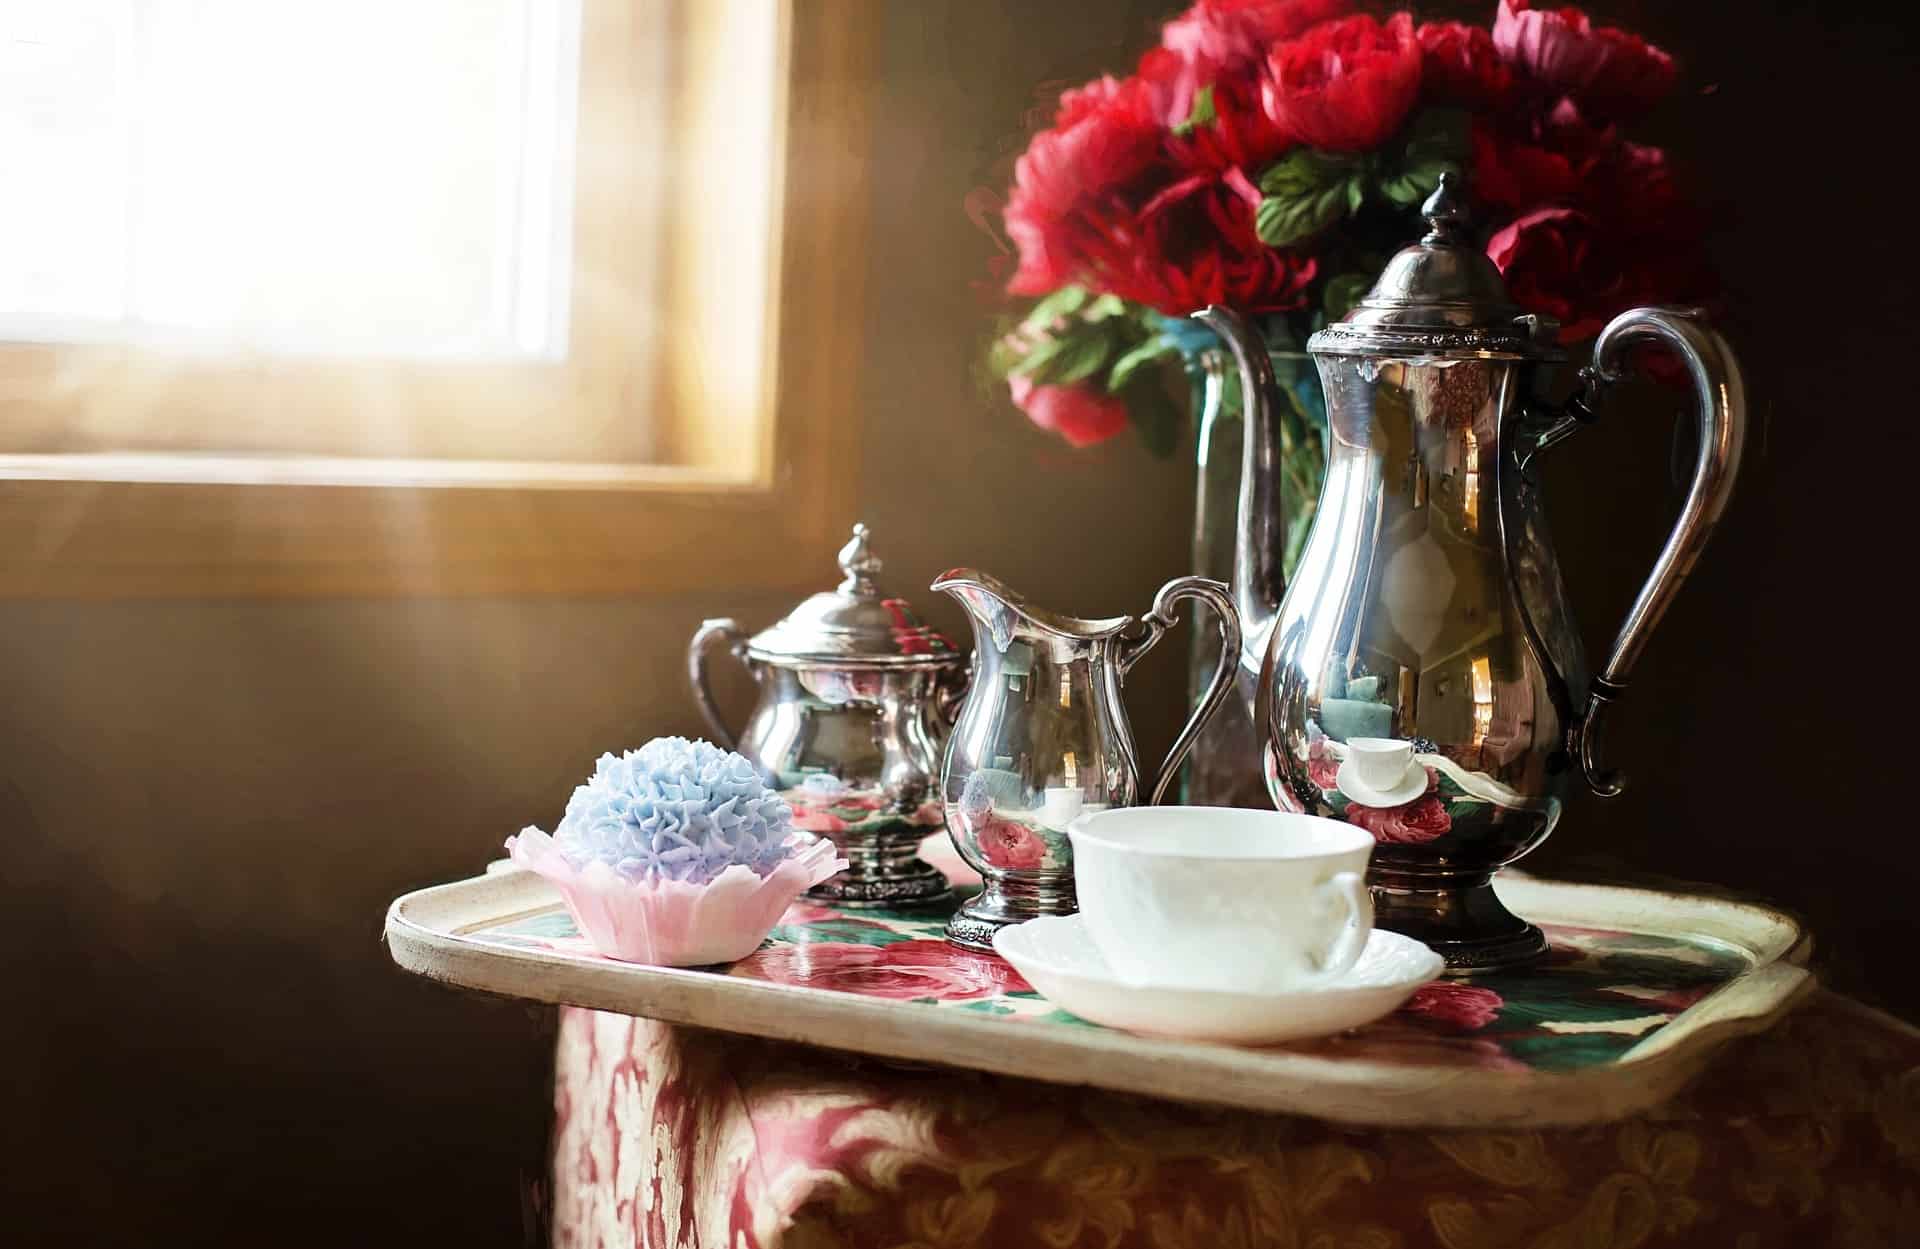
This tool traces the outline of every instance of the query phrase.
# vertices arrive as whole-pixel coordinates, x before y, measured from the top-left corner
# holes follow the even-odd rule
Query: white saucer
[[[1336,783],[1343,794],[1366,807],[1388,807],[1399,806],[1419,798],[1426,792],[1428,781],[1426,769],[1416,760],[1410,762],[1401,783],[1391,789],[1382,791],[1373,789],[1360,780],[1354,760],[1351,756],[1341,763],[1336,776]]]
[[[1443,959],[1420,941],[1376,928],[1352,970],[1326,985],[1277,993],[1255,993],[1133,984],[1116,978],[1086,929],[1082,916],[1041,917],[998,930],[993,939],[994,949],[1056,1006],[1095,1023],[1148,1035],[1243,1044],[1268,1044],[1327,1035],[1366,1024],[1396,1009],[1419,987],[1440,976]]]

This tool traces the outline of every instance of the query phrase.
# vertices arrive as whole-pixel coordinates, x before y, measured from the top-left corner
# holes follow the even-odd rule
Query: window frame
[[[858,465],[857,378],[862,315],[873,38],[878,12],[871,0],[777,0],[782,54],[771,264],[756,276],[769,309],[763,358],[749,386],[739,382],[743,353],[722,350],[727,296],[669,279],[656,296],[673,341],[701,341],[703,350],[672,353],[648,392],[620,376],[594,400],[604,405],[651,405],[668,464],[96,453],[0,455],[0,598],[671,592],[709,585],[797,586],[833,554],[851,517]],[[768,0],[698,0],[675,8],[693,62],[675,96],[685,125],[725,100],[703,76],[724,71],[726,12]],[[0,355],[0,394],[53,396],[44,353],[10,348]],[[699,209],[692,177],[675,176],[676,245],[699,244],[734,224]],[[604,202],[576,209],[577,248],[617,247],[618,214]],[[627,0],[586,0],[582,55],[605,43]],[[619,345],[576,319],[576,340],[611,359]]]

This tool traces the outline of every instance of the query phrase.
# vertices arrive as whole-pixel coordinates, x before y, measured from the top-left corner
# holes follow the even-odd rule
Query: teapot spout
[[[1231,592],[1241,623],[1243,677],[1256,676],[1264,660],[1285,587],[1282,559],[1286,540],[1276,421],[1282,399],[1265,343],[1257,330],[1239,312],[1216,304],[1191,315],[1222,338],[1237,365],[1244,407],[1245,428]]]

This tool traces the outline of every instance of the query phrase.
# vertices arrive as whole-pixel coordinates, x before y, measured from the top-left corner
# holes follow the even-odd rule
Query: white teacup
[[[1389,792],[1399,787],[1406,778],[1414,758],[1413,743],[1407,740],[1363,737],[1350,739],[1345,743],[1360,783],[1377,793]]]
[[[1269,993],[1297,990],[1345,974],[1360,956],[1372,929],[1373,908],[1363,875],[1375,840],[1361,828],[1308,815],[1218,807],[1130,807],[1082,815],[1070,827],[1078,901],[1089,934],[1119,978],[1137,984]]]

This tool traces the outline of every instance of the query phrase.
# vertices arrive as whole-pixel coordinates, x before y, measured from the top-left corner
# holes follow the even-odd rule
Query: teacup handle
[[[1221,645],[1220,660],[1208,689],[1176,739],[1151,788],[1148,805],[1159,805],[1201,730],[1224,703],[1233,689],[1241,646],[1241,627],[1227,584],[1193,575],[1168,581],[1157,593],[1149,613],[1141,619],[1149,631],[1122,655],[1121,666],[1123,672],[1178,623],[1177,602],[1191,598],[1210,608],[1217,619]]]
[[[1342,870],[1320,884],[1315,891],[1316,903],[1324,907],[1338,907],[1346,912],[1342,927],[1331,943],[1321,962],[1321,974],[1328,978],[1336,978],[1351,970],[1363,952],[1372,931],[1374,914],[1372,898],[1361,874]]]

